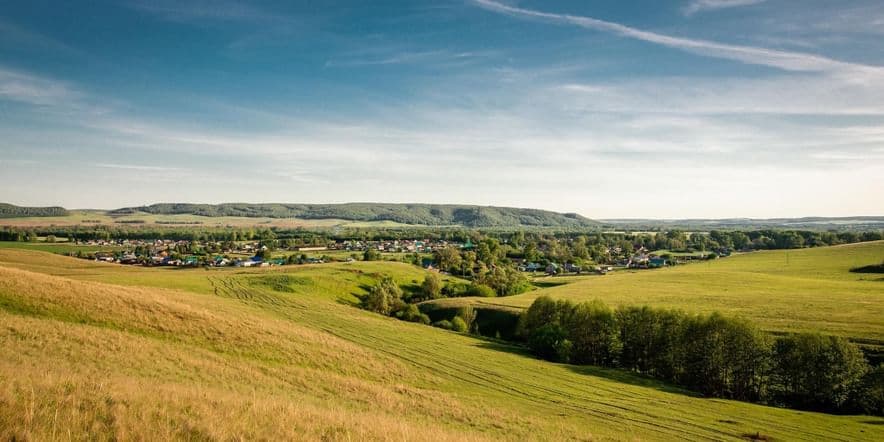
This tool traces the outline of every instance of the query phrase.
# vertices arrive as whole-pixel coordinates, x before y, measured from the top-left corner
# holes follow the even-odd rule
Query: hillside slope
[[[36,439],[184,439],[473,440],[494,439],[519,440],[654,439],[735,440],[758,433],[781,440],[880,440],[884,435],[881,419],[805,413],[728,401],[703,399],[655,382],[616,371],[546,363],[525,355],[517,348],[374,315],[346,305],[371,281],[387,273],[406,284],[420,280],[422,270],[399,263],[361,263],[243,271],[163,271],[96,264],[35,252],[4,250],[0,269],[0,397],[0,437]],[[186,289],[139,287],[144,281]]]
[[[463,205],[423,204],[352,203],[338,204],[262,204],[230,203],[213,205],[209,204],[194,204],[168,203],[118,209],[108,213],[121,216],[140,212],[165,215],[185,214],[212,217],[230,216],[243,217],[293,218],[308,219],[337,219],[355,221],[390,221],[404,224],[437,226],[458,225],[468,227],[502,227],[525,226],[552,227],[584,227],[598,225],[595,222],[576,214],[566,214],[534,209]]]

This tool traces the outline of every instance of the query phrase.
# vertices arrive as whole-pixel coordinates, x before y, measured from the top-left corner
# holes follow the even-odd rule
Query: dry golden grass
[[[15,315],[0,311],[0,346],[6,355],[0,363],[0,410],[0,433],[6,438],[87,440],[91,434],[109,438],[188,439],[322,438],[336,440],[387,439],[429,439],[427,429],[442,438],[463,439],[467,436],[422,419],[428,418],[454,422],[468,420],[469,412],[453,397],[402,384],[399,379],[416,377],[399,362],[333,336],[272,318],[252,314],[233,302],[168,290],[145,290],[70,280],[0,267],[0,304]]]
[[[91,263],[42,253],[0,251],[0,439],[55,440],[648,440],[672,439],[733,440],[758,432],[782,440],[882,440],[884,431],[881,419],[796,412],[730,401],[701,399],[658,382],[614,370],[553,364],[531,358],[517,348],[375,315],[343,304],[381,272],[408,283],[420,277],[420,269],[395,263],[310,266],[249,271],[225,271],[140,269]],[[291,290],[276,291],[251,283],[262,276],[279,279],[280,274],[291,276]]]

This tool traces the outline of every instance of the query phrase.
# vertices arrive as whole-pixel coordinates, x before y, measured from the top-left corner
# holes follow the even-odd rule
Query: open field
[[[65,242],[50,243],[46,242],[22,242],[0,241],[0,249],[16,249],[40,251],[63,254],[80,251],[84,253],[105,252],[112,252],[126,249],[126,247],[115,245],[106,245],[102,246],[96,245],[84,245]]]
[[[406,225],[389,221],[353,221],[338,219],[312,219],[253,217],[210,217],[184,214],[162,215],[143,213],[120,216],[110,216],[106,212],[97,210],[72,210],[68,216],[5,218],[0,218],[0,226],[19,227],[76,226],[84,226],[107,225],[125,227],[147,226],[180,227],[184,226],[209,228],[218,227],[265,227],[294,228],[375,227],[400,227]]]
[[[231,439],[241,438],[356,440],[363,439],[457,440],[510,439],[582,440],[735,439],[758,433],[781,440],[879,440],[884,437],[884,419],[867,417],[834,416],[786,410],[723,400],[702,399],[672,387],[618,371],[547,363],[523,354],[519,348],[374,315],[348,305],[381,274],[389,274],[407,286],[423,279],[421,268],[390,262],[349,263],[248,270],[154,269],[101,264],[32,251],[0,250],[0,346],[6,355],[0,363],[0,435],[34,439],[143,438]]]
[[[544,295],[576,301],[599,299],[610,305],[647,305],[707,313],[717,311],[750,319],[768,331],[783,332],[816,330],[864,341],[884,342],[884,276],[875,274],[850,273],[850,267],[879,263],[884,259],[884,241],[839,246],[794,250],[764,251],[738,255],[722,259],[656,270],[620,271],[604,276],[589,276],[573,279],[573,283],[532,291],[521,295],[503,298],[461,299],[461,303],[479,303],[527,308],[537,297]],[[552,283],[557,278],[539,278],[534,283]]]

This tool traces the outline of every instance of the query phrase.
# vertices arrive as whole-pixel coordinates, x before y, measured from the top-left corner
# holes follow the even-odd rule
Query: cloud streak
[[[721,43],[706,40],[678,37],[642,30],[617,23],[584,16],[544,12],[507,5],[493,0],[472,0],[475,4],[487,10],[511,16],[577,26],[586,29],[604,32],[705,56],[731,60],[750,64],[768,66],[788,71],[809,72],[842,72],[872,74],[879,76],[884,75],[884,68],[836,60],[819,55]]]
[[[56,104],[76,98],[78,94],[70,90],[67,86],[60,82],[28,74],[0,68],[0,100],[5,99],[35,105],[49,105]]]
[[[704,11],[731,8],[759,4],[764,2],[767,0],[692,0],[683,10],[684,14],[688,16]]]

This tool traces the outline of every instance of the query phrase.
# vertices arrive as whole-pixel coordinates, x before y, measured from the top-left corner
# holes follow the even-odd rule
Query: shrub
[[[447,330],[452,330],[453,326],[452,322],[447,320],[441,320],[433,323],[431,324],[435,327],[441,328]]]
[[[413,304],[408,304],[394,314],[396,317],[402,320],[412,322],[418,322],[429,323],[429,317],[426,315],[421,313],[417,305]],[[426,322],[424,322],[424,318],[426,318]]]
[[[457,332],[464,333],[469,331],[469,327],[465,321],[459,316],[455,316],[451,321],[451,329]]]
[[[374,261],[379,260],[381,259],[381,255],[379,251],[374,249],[367,249],[363,254],[363,260],[366,261]]]
[[[467,305],[459,309],[456,318],[461,318],[466,325],[468,331],[473,329],[473,325],[474,325],[477,317],[477,313],[472,306]]]
[[[475,283],[471,283],[467,291],[467,296],[488,297],[494,297],[498,294],[490,287],[486,285],[482,284]]]
[[[464,283],[450,282],[445,284],[441,291],[441,296],[446,297],[456,297],[469,296],[469,285]]]

